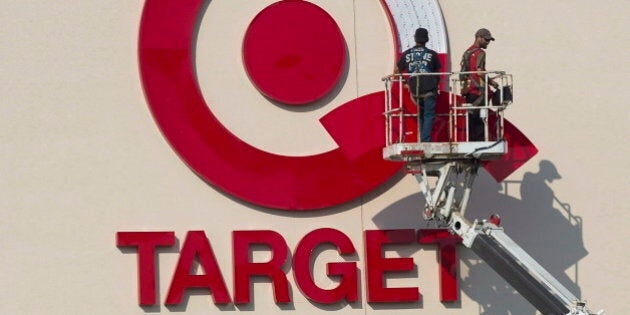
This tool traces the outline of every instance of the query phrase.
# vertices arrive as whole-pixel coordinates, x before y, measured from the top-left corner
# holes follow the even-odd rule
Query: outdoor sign
[[[356,199],[384,183],[401,170],[404,165],[382,159],[384,91],[378,91],[360,96],[341,105],[320,119],[321,123],[338,145],[337,149],[308,156],[287,156],[263,151],[238,138],[221,123],[200,91],[193,59],[198,22],[205,8],[203,0],[147,0],[142,15],[139,38],[139,59],[142,82],[149,107],[160,129],[172,147],[196,174],[213,186],[237,198],[258,206],[293,211],[325,209]],[[203,231],[190,231],[186,234],[165,302],[169,305],[181,304],[185,290],[191,288],[208,288],[216,304],[245,304],[251,302],[250,277],[263,276],[270,278],[276,303],[290,303],[286,270],[292,268],[296,284],[305,296],[318,303],[354,302],[358,300],[359,270],[356,261],[331,262],[327,264],[327,276],[340,278],[337,288],[321,289],[313,280],[309,266],[315,247],[331,243],[343,257],[360,251],[344,232],[324,227],[306,233],[290,254],[286,241],[280,232],[268,230],[241,231],[236,227],[232,233],[234,282],[233,295],[229,295],[223,274],[227,266],[218,266],[210,241]],[[349,60],[346,41],[337,23],[328,12],[310,1],[286,0],[273,3],[254,16],[243,37],[242,52],[243,65],[251,83],[267,99],[289,106],[305,106],[325,96],[338,85]],[[419,287],[391,288],[385,285],[385,273],[411,271],[414,267],[413,258],[384,258],[382,246],[389,244],[416,246],[420,244],[436,244],[438,248],[442,303],[458,300],[456,246],[461,239],[442,230],[424,229],[364,230],[364,275],[368,302],[407,302],[420,300]],[[413,45],[412,34],[418,26],[428,27],[431,39],[429,47],[439,52],[443,65],[448,65],[446,28],[437,1],[381,0],[383,11],[390,23],[396,56]],[[161,232],[117,232],[117,246],[135,248],[138,258],[139,305],[154,305],[156,301],[157,248],[175,246],[175,232]],[[535,148],[517,129],[507,124],[512,155],[487,168],[499,180],[508,175],[535,153]],[[266,245],[273,254],[269,262],[251,262],[249,256],[251,246]],[[205,274],[189,274],[194,261],[198,261]],[[439,101],[444,104],[446,91]]]

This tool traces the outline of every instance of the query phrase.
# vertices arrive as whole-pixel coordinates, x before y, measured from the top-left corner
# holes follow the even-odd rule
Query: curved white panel
[[[397,39],[400,44],[400,49],[399,53],[415,45],[414,40],[414,36],[415,30],[419,27],[425,27],[429,32],[429,41],[426,46],[434,50],[439,53],[444,54],[448,54],[448,40],[445,26],[442,14],[437,0],[384,0],[389,10],[397,31],[398,38]]]

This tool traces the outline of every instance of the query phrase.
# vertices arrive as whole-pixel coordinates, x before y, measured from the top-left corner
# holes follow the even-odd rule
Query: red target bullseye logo
[[[158,126],[172,147],[191,169],[210,184],[233,196],[259,206],[285,210],[309,210],[325,208],[344,203],[361,196],[382,184],[394,175],[403,165],[382,160],[381,150],[384,143],[382,109],[385,95],[382,91],[364,95],[343,104],[323,117],[320,122],[339,146],[337,149],[310,156],[284,156],[263,151],[243,141],[229,131],[212,112],[212,104],[207,104],[199,88],[192,59],[196,27],[207,0],[146,0],[140,25],[139,44],[139,60],[142,82],[148,104]],[[319,99],[331,92],[339,82],[348,61],[344,38],[336,23],[324,10],[309,2],[300,0],[284,0],[275,3],[262,10],[251,22],[243,40],[243,62],[251,82],[259,91],[273,101],[289,105],[304,105]],[[535,154],[535,148],[523,134],[508,123],[505,131],[511,153],[488,169],[495,178],[503,179]],[[407,5],[419,5],[413,0],[398,0]],[[386,10],[390,1],[380,0]],[[400,48],[399,38],[395,38],[394,46]],[[433,10],[440,14],[436,2]]]
[[[383,92],[365,95],[344,104],[324,117],[321,122],[340,147],[320,154],[299,157],[279,155],[260,150],[238,138],[223,126],[212,112],[212,105],[205,102],[196,80],[192,50],[195,31],[205,0],[147,0],[143,11],[139,40],[139,61],[143,86],[150,109],[160,129],[178,155],[202,178],[216,187],[238,198],[260,206],[286,210],[308,210],[325,208],[353,200],[382,184],[401,168],[401,164],[384,161],[381,154]],[[334,87],[343,71],[346,60],[345,42],[334,20],[322,9],[306,1],[289,0],[277,2],[266,8],[252,21],[243,45],[245,63],[251,80],[261,92],[270,98],[288,104],[304,104],[322,97]],[[273,29],[269,29],[274,19],[282,26],[279,39],[274,39]],[[292,33],[305,36],[304,41],[298,39],[297,46],[285,41]],[[267,47],[265,40],[275,41],[276,47],[257,56],[256,51]],[[320,26],[328,29],[326,38],[316,38]],[[284,84],[294,84],[285,80],[293,80],[296,85],[289,89],[283,88]],[[305,19],[295,26],[291,21],[297,17]],[[356,145],[357,135],[366,140],[360,145]],[[368,130],[366,134],[356,134],[357,130]],[[333,61],[327,60],[332,55]]]

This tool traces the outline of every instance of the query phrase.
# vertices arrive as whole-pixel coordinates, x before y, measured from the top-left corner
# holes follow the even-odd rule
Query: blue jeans
[[[436,115],[435,109],[436,107],[436,94],[432,92],[432,94],[423,98],[419,97],[415,100],[419,107],[419,126],[421,137],[421,142],[431,142],[432,140],[431,135],[434,122]]]

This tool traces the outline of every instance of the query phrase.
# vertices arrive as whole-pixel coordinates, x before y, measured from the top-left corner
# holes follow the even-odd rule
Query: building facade
[[[436,242],[417,242],[418,234],[434,228],[420,217],[424,201],[415,178],[395,170],[370,187],[351,188],[356,184],[344,177],[329,179],[327,173],[348,171],[337,159],[307,158],[341,150],[319,119],[351,103],[384,89],[381,78],[391,73],[400,47],[405,46],[404,25],[394,26],[386,8],[404,14],[406,1],[320,0],[307,2],[317,8],[302,26],[290,18],[306,10],[261,14],[277,1],[218,0],[181,3],[152,1],[5,2],[1,20],[2,98],[0,121],[0,242],[1,314],[78,314],[210,313],[313,314],[333,312],[351,314],[536,314],[536,310],[478,257],[462,246],[456,247],[455,288],[440,272],[442,248]],[[497,39],[487,48],[488,68],[513,73],[515,101],[506,115],[535,144],[539,153],[499,184],[485,170],[479,174],[467,216],[472,219],[499,213],[506,232],[577,297],[587,300],[591,309],[623,314],[622,298],[630,291],[626,249],[630,235],[624,224],[630,219],[627,194],[628,112],[624,107],[625,93],[618,85],[629,74],[626,54],[630,41],[625,31],[630,5],[622,1],[528,2],[524,1],[436,1],[437,11],[413,12],[418,19],[444,22],[439,33],[432,23],[430,44],[444,56],[448,70],[458,70],[461,53],[473,43],[475,30],[486,26]],[[319,71],[329,79],[328,85],[310,86],[308,74],[267,86],[269,71],[249,62],[281,48],[281,36],[302,34],[306,37],[324,27],[340,31],[333,39],[307,38],[301,43],[328,55]],[[167,125],[173,120],[199,121],[206,110],[166,111],[154,104],[171,100],[151,79],[176,89],[189,83],[200,92],[181,103],[184,108],[198,98],[232,137],[224,139],[212,166],[203,163],[201,147],[189,146],[208,139],[186,138],[207,125]],[[278,268],[287,282],[256,276],[244,281],[236,277],[260,272],[275,257],[287,258]],[[286,23],[287,33],[269,37],[269,46],[256,40],[268,35],[254,23]],[[140,262],[136,237],[146,236],[156,231],[155,250],[142,254],[149,262]],[[212,289],[177,290],[178,281],[190,285],[205,275],[212,275]],[[355,282],[327,270],[330,263],[357,271]],[[320,185],[312,195],[301,190],[315,179],[337,188],[333,197]],[[143,43],[141,34],[157,14],[177,15],[171,22],[158,19]],[[197,16],[187,37],[174,34],[193,12]],[[171,64],[155,63],[151,50],[169,50]],[[395,231],[392,244],[375,245],[383,231]],[[342,250],[328,243],[308,249],[308,244],[326,238],[334,239]],[[290,83],[307,90],[296,95],[283,94]],[[204,254],[189,266],[185,253]],[[287,181],[281,191],[266,180]],[[180,53],[191,62],[186,67],[176,62]],[[288,58],[281,65],[289,67],[303,60]],[[175,47],[161,47],[167,38],[174,39]],[[286,175],[271,167],[292,170]],[[142,12],[150,3],[158,9]],[[224,178],[206,177],[219,172]]]

